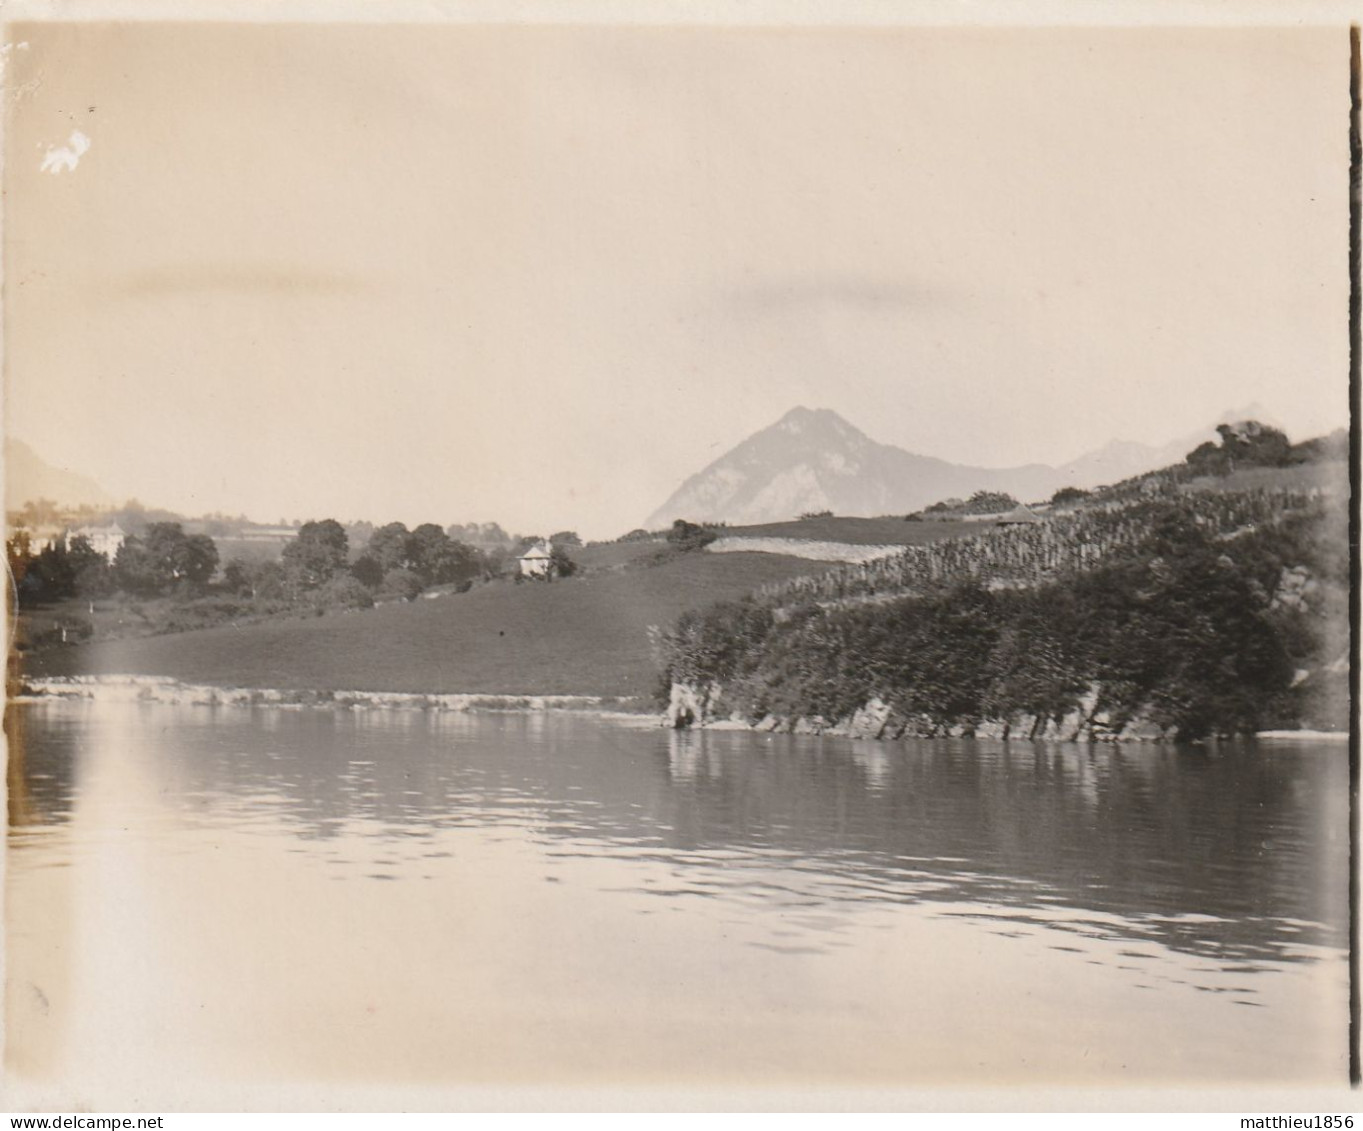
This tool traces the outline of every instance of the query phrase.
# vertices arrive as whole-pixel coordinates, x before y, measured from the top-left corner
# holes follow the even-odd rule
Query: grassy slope
[[[1343,492],[1348,490],[1348,465],[1346,461],[1323,461],[1280,468],[1272,467],[1255,467],[1239,469],[1224,477],[1203,477],[1192,480],[1185,489],[1192,490],[1229,492],[1264,489],[1271,490],[1298,490],[1319,489],[1329,492]]]
[[[621,543],[601,543],[580,547],[569,547],[566,552],[583,570],[593,570],[618,568],[641,559],[656,555],[668,547],[664,540]]]
[[[26,671],[33,675],[108,673],[167,675],[186,681],[232,686],[427,692],[641,695],[651,692],[656,678],[646,632],[648,625],[668,626],[685,609],[739,596],[761,584],[821,570],[821,565],[781,555],[747,554],[689,554],[656,567],[617,571],[554,583],[494,584],[459,595],[321,617],[105,642],[39,653],[29,658]]]
[[[724,536],[793,538],[864,545],[917,545],[952,537],[959,537],[979,533],[992,524],[933,521],[907,522],[901,517],[866,518],[846,517],[831,517],[747,526],[731,526],[716,532]]]

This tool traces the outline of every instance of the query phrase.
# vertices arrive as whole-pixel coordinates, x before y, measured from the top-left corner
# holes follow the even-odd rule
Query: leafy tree
[[[277,600],[284,596],[285,586],[285,570],[280,562],[234,558],[224,567],[222,585],[230,593],[261,599]]]
[[[679,518],[674,523],[667,535],[667,543],[682,551],[691,551],[700,549],[714,541],[716,537],[714,533],[701,526]]]
[[[222,585],[228,592],[241,595],[253,595],[253,581],[250,563],[240,558],[233,558],[224,566]]]
[[[1066,486],[1057,490],[1050,500],[1052,504],[1061,505],[1082,500],[1091,497],[1092,492],[1073,486]]]
[[[550,559],[550,573],[553,578],[567,578],[578,571],[578,564],[572,560],[564,546],[556,544],[551,546]]]
[[[1219,424],[1216,430],[1220,439],[1219,445],[1213,441],[1204,442],[1187,455],[1186,463],[1199,473],[1222,476],[1234,471],[1238,467],[1261,466],[1284,466],[1295,461],[1292,446],[1281,430],[1251,420],[1230,424]]]
[[[364,609],[374,607],[373,593],[357,578],[350,574],[339,573],[315,591],[315,600],[319,608]]]
[[[192,588],[202,588],[213,576],[218,564],[218,551],[212,539],[204,534],[186,535],[181,525],[175,522],[153,522],[148,525],[141,539],[147,555],[147,563],[155,592],[166,593],[181,582]]]
[[[348,557],[348,538],[342,525],[333,519],[304,522],[295,538],[284,547],[281,560],[288,585],[300,590],[310,590],[324,584],[337,574],[346,570]]]
[[[376,589],[382,584],[384,572],[382,566],[377,559],[365,552],[351,564],[350,574],[371,590]]]
[[[551,535],[550,542],[552,546],[577,547],[581,547],[582,543],[581,539],[575,531],[565,530]]]
[[[1018,501],[1008,493],[1002,492],[981,490],[976,492],[972,495],[965,508],[968,514],[987,514],[1008,511],[1018,506]]]
[[[126,592],[142,596],[153,596],[160,592],[161,581],[153,557],[140,535],[129,535],[118,549],[113,566],[117,586]]]
[[[456,583],[470,580],[478,575],[481,565],[478,552],[471,546],[452,540],[445,531],[435,524],[427,523],[417,527],[409,538],[410,567],[427,585]]]
[[[384,576],[381,590],[384,594],[396,596],[409,601],[418,596],[424,587],[419,576],[413,571],[402,568],[398,568],[388,571]]]
[[[256,564],[251,573],[251,594],[255,599],[276,600],[285,598],[288,587],[288,578],[283,562],[265,561]]]
[[[119,549],[112,569],[119,586],[129,592],[147,596],[163,595],[177,588],[193,591],[203,590],[217,569],[219,557],[216,544],[205,534],[186,535],[178,522],[151,522],[142,535],[130,535]]]
[[[77,536],[71,540],[67,550],[67,558],[73,577],[75,593],[88,598],[103,596],[111,592],[114,586],[114,579],[107,556],[94,550],[88,539],[83,536]]]
[[[31,537],[26,530],[18,530],[6,540],[7,561],[12,581],[22,594],[25,577],[33,558],[31,546]]]
[[[193,588],[202,589],[212,578],[217,569],[219,558],[217,546],[211,537],[205,534],[187,535],[183,550],[184,570],[183,579],[188,581]]]
[[[375,530],[370,537],[366,550],[367,554],[375,559],[386,573],[395,569],[409,569],[413,564],[413,550],[411,534],[405,524],[398,522],[391,522]]]
[[[367,546],[369,540],[376,528],[372,522],[364,521],[357,521],[346,526],[348,541],[351,546]]]
[[[21,591],[21,600],[26,597],[31,602],[57,601],[75,594],[75,572],[64,545],[59,541],[43,547],[29,564]]]

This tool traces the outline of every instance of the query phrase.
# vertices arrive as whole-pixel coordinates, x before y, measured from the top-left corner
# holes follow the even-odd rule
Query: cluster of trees
[[[1082,488],[1071,486],[1065,486],[1055,491],[1050,500],[1051,504],[1055,506],[1063,506],[1080,502],[1092,498],[1093,492]]]
[[[350,567],[353,575],[370,588],[384,588],[409,595],[427,586],[465,583],[479,576],[484,567],[484,556],[471,545],[453,540],[446,531],[432,523],[422,524],[410,531],[399,521],[377,528],[370,537],[365,550]]]
[[[352,560],[350,531],[334,519],[324,519],[302,523],[295,538],[286,545],[278,562],[233,559],[224,569],[224,584],[228,591],[257,598],[292,600],[307,599],[316,604],[344,607],[372,606],[376,594],[410,599],[432,585],[470,585],[474,579],[500,567],[501,558],[451,538],[444,528],[429,522],[410,530],[400,521],[369,529],[364,547]]]
[[[513,539],[494,524],[473,525],[480,537],[499,535],[506,540],[482,549],[451,537],[449,531],[429,522],[410,530],[400,521],[377,527],[359,523],[349,529],[331,518],[301,524],[277,561],[237,558],[227,561],[218,580],[219,551],[212,537],[203,533],[187,534],[179,521],[143,521],[128,535],[112,561],[80,536],[56,541],[35,550],[29,533],[20,528],[7,540],[7,558],[21,606],[35,606],[74,597],[93,599],[120,592],[139,598],[172,597],[225,599],[234,616],[240,612],[238,597],[250,599],[265,614],[297,606],[355,608],[372,606],[378,595],[411,599],[430,586],[470,586],[478,577],[498,577],[515,568],[514,554],[542,538]],[[577,569],[567,550],[582,543],[574,531],[560,531],[551,537],[554,576],[566,577]],[[352,533],[365,534],[358,553],[353,553]],[[33,517],[42,517],[41,507],[30,507]]]
[[[75,537],[46,545],[35,553],[28,533],[19,530],[7,540],[7,557],[21,606],[48,602],[76,596],[94,598],[119,590],[141,597],[168,595],[192,596],[203,592],[216,572],[220,558],[214,540],[205,534],[186,534],[179,522],[148,522],[141,534],[128,535],[111,563],[106,555],[95,551],[85,537]]]
[[[1136,718],[1175,730],[1181,739],[1252,732],[1267,725],[1293,725],[1303,711],[1294,684],[1294,669],[1317,666],[1330,655],[1324,627],[1336,622],[1340,608],[1286,608],[1273,598],[1282,569],[1303,560],[1325,580],[1335,606],[1347,598],[1347,562],[1325,559],[1318,524],[1301,515],[1228,542],[1188,513],[1171,506],[1132,552],[1063,581],[1025,590],[993,590],[971,583],[878,603],[827,607],[811,602],[780,608],[752,599],[685,614],[663,640],[663,681],[722,686],[722,707],[749,717],[843,719],[875,697],[901,716],[968,730],[988,719],[1063,718],[1096,686],[1099,709],[1117,726]]]
[[[475,580],[501,577],[515,568],[515,555],[544,539],[534,535],[483,548],[452,538],[449,530],[467,531],[471,528],[454,526],[446,529],[429,522],[410,529],[399,521],[376,527],[365,523],[346,528],[333,519],[302,523],[295,538],[284,547],[280,562],[229,561],[224,573],[224,583],[231,592],[264,599],[306,600],[316,605],[349,608],[372,606],[376,597],[413,598],[432,586],[469,587]],[[551,537],[554,575],[565,578],[577,569],[566,549],[582,543],[574,531],[561,531]],[[472,530],[484,538],[502,530],[495,524],[473,524]],[[363,533],[366,539],[355,555],[351,535]]]
[[[679,519],[674,521],[673,525],[666,535],[666,541],[672,548],[684,552],[702,549],[718,537],[713,530],[685,520]]]
[[[9,537],[6,544],[8,565],[18,603],[23,606],[79,595],[98,596],[107,591],[111,583],[106,556],[95,552],[85,538],[73,539],[69,548],[62,543],[47,545],[35,552],[29,534],[21,529]]]
[[[935,503],[925,508],[922,514],[964,514],[973,515],[1002,513],[1014,509],[1019,501],[1009,494],[1001,492],[981,490],[974,492],[968,500],[953,498]]]
[[[451,524],[445,530],[451,539],[483,549],[489,549],[497,547],[508,548],[514,547],[518,540],[514,535],[508,533],[496,522],[479,523],[474,522],[465,524]]]
[[[1227,475],[1238,467],[1285,466],[1298,461],[1294,454],[1292,445],[1285,434],[1279,430],[1252,420],[1217,426],[1219,441],[1207,441],[1186,455],[1186,463],[1198,474]]]

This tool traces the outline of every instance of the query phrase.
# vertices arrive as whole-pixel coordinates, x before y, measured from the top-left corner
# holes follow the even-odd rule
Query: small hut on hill
[[[1041,516],[1024,504],[1019,503],[1015,508],[997,518],[997,525],[1039,524],[1044,521]]]
[[[520,575],[526,577],[548,577],[551,566],[551,554],[548,546],[541,542],[533,545],[520,555],[518,559]]]

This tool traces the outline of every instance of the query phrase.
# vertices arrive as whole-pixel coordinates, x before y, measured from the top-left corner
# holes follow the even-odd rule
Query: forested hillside
[[[749,599],[687,614],[660,641],[664,687],[681,722],[735,716],[762,726],[876,734],[991,734],[1007,737],[1194,739],[1281,727],[1346,728],[1348,558],[1344,499],[1318,490],[1186,491],[1183,475],[1151,479],[1142,490],[1115,492],[1037,525],[1002,528],[987,535],[909,547],[895,557],[767,587]]]

